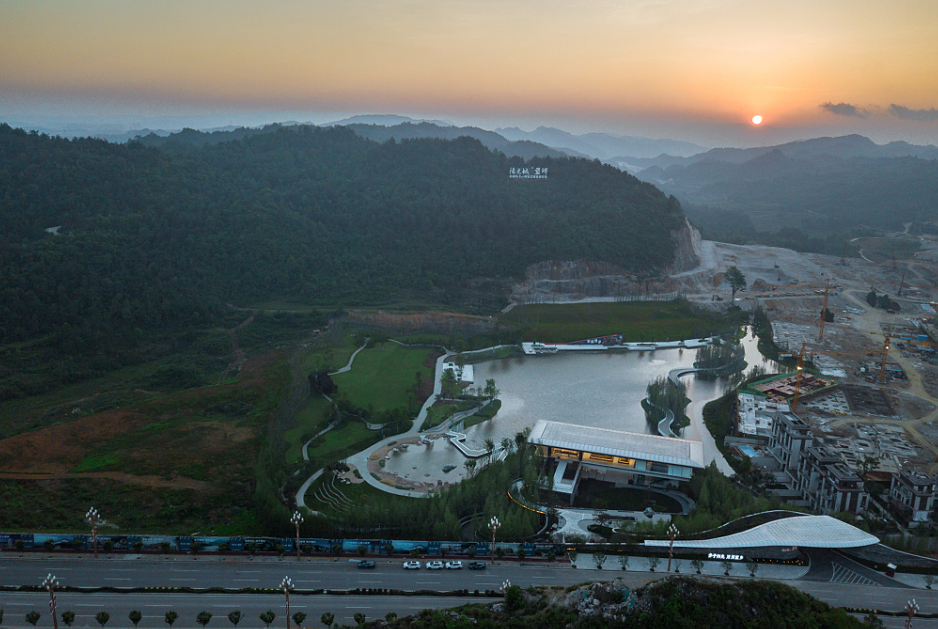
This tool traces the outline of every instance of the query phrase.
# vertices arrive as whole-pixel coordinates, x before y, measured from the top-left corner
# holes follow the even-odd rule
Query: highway
[[[298,591],[291,595],[291,612],[301,611],[309,615],[305,625],[320,626],[319,617],[326,612],[334,613],[338,622],[354,626],[354,613],[364,613],[370,619],[383,618],[389,611],[408,616],[427,608],[449,608],[469,602],[489,602],[493,598],[466,596],[303,594],[303,590],[373,588],[419,591],[497,590],[505,580],[520,586],[564,586],[590,581],[624,578],[628,587],[637,588],[667,575],[661,572],[572,569],[569,564],[499,562],[483,571],[402,570],[403,558],[378,558],[375,570],[357,569],[357,559],[302,558],[230,557],[108,555],[97,558],[77,555],[17,555],[0,553],[0,584],[7,586],[39,585],[46,575],[52,572],[63,586],[277,588],[285,575],[290,577]],[[226,615],[237,608],[246,616],[240,627],[262,627],[259,615],[269,609],[278,615],[277,627],[284,621],[284,596],[280,594],[121,593],[105,592],[80,593],[58,592],[58,612],[70,610],[76,613],[75,627],[98,627],[93,615],[103,610],[111,614],[110,628],[128,626],[127,615],[134,608],[144,613],[140,627],[166,627],[162,616],[171,609],[180,615],[175,627],[196,627],[195,616],[203,610],[214,615],[210,626],[230,626]],[[863,584],[835,575],[830,582],[798,580],[784,582],[837,607],[870,607],[901,612],[908,600],[915,597],[923,613],[938,613],[938,591],[897,588]],[[3,627],[28,627],[23,618],[32,609],[43,615],[38,627],[51,627],[47,592],[0,592],[0,609],[4,609]],[[938,621],[918,619],[916,627],[938,627]],[[887,626],[902,626],[891,619],[885,619]]]

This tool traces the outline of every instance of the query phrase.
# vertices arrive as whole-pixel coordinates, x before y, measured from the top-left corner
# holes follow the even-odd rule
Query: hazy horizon
[[[550,0],[540,3],[502,3],[489,0],[351,0],[343,3],[291,0],[262,5],[245,0],[161,1],[98,0],[65,4],[54,0],[0,0],[0,122],[95,118],[100,123],[152,127],[151,120],[202,120],[194,127],[249,126],[285,121],[324,123],[359,114],[388,113],[487,128],[548,126],[579,134],[593,132],[687,141],[706,146],[758,146],[816,137],[861,134],[881,144],[896,140],[938,145],[938,4],[930,0],[902,0],[887,4],[864,0],[795,0],[778,6],[734,0],[648,0],[622,4],[603,0]]]

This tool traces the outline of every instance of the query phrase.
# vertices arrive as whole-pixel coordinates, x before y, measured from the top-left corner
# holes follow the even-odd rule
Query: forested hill
[[[487,309],[503,303],[506,278],[522,276],[527,265],[545,260],[599,259],[640,271],[668,264],[674,252],[669,232],[684,224],[681,206],[651,185],[597,162],[577,159],[535,158],[527,162],[490,151],[473,138],[375,143],[344,128],[289,127],[180,152],[162,150],[133,142],[123,145],[88,139],[65,140],[0,126],[0,320],[0,342],[20,341],[67,330],[69,336],[100,343],[126,329],[209,324],[226,304],[247,305],[276,298],[326,306],[403,303],[474,305]],[[547,168],[547,180],[509,179],[509,168]],[[478,294],[481,280],[488,280],[495,294],[485,301]],[[57,236],[45,231],[61,225]]]

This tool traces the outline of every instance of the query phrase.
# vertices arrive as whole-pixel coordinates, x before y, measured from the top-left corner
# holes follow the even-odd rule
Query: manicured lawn
[[[414,392],[419,378],[432,378],[432,370],[424,365],[432,350],[425,348],[405,348],[395,343],[385,342],[364,350],[357,355],[351,371],[333,376],[334,381],[338,387],[338,396],[348,400],[355,405],[375,413],[409,406],[414,399]]]
[[[667,302],[599,303],[573,304],[529,305],[515,308],[500,318],[501,323],[526,327],[525,340],[558,343],[572,341],[615,333],[622,333],[626,342],[677,340],[707,336],[731,327],[725,320],[693,310],[685,301]]]
[[[289,446],[285,456],[287,463],[292,464],[302,460],[302,444],[312,436],[327,426],[330,418],[331,406],[328,400],[314,393],[307,404],[297,415],[297,425],[286,432],[284,438]]]
[[[380,432],[368,430],[361,422],[352,421],[342,426],[330,431],[318,439],[308,448],[309,457],[322,461],[334,462],[361,450],[380,439]]]
[[[336,346],[312,350],[305,358],[303,366],[305,371],[312,372],[323,370],[331,372],[336,371],[347,364],[351,356],[364,342],[365,335],[359,334],[355,331],[348,331],[342,343]]]

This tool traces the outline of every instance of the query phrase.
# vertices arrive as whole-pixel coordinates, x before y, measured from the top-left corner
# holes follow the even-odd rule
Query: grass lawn
[[[357,505],[367,505],[379,500],[383,504],[390,505],[396,502],[411,504],[417,499],[388,493],[374,488],[366,482],[354,484],[345,484],[337,482],[335,488],[340,490],[343,494]],[[331,476],[327,473],[310,486],[306,495],[305,502],[310,508],[327,514],[334,515],[332,508],[325,503],[319,502],[313,498],[318,488],[330,481]]]
[[[427,409],[427,416],[422,427],[423,430],[434,427],[456,413],[464,410],[468,410],[479,403],[477,401],[468,401],[450,402],[439,402]]]
[[[515,308],[500,317],[500,322],[525,329],[524,340],[559,343],[616,333],[622,333],[626,342],[657,341],[676,340],[701,337],[735,328],[736,324],[723,318],[695,311],[687,302],[679,300],[668,302],[596,303],[574,304],[530,305]]]
[[[312,350],[304,359],[303,369],[308,372],[314,372],[322,370],[332,372],[346,366],[351,356],[364,342],[365,335],[360,334],[353,330],[348,330],[345,335],[343,342],[339,345]]]
[[[380,431],[370,431],[361,422],[352,421],[334,429],[323,435],[311,444],[308,450],[309,456],[323,462],[334,462],[357,452],[380,440]]]
[[[285,432],[284,438],[288,445],[285,457],[288,464],[296,463],[302,460],[302,444],[312,436],[327,426],[331,415],[331,404],[324,398],[314,394],[303,409],[297,415],[297,425]]]
[[[375,413],[409,406],[414,399],[414,390],[417,386],[418,379],[433,378],[432,369],[424,364],[433,350],[426,348],[406,348],[394,343],[385,342],[364,350],[358,354],[351,371],[333,376],[333,380],[338,387],[338,396],[348,400],[355,405]]]

